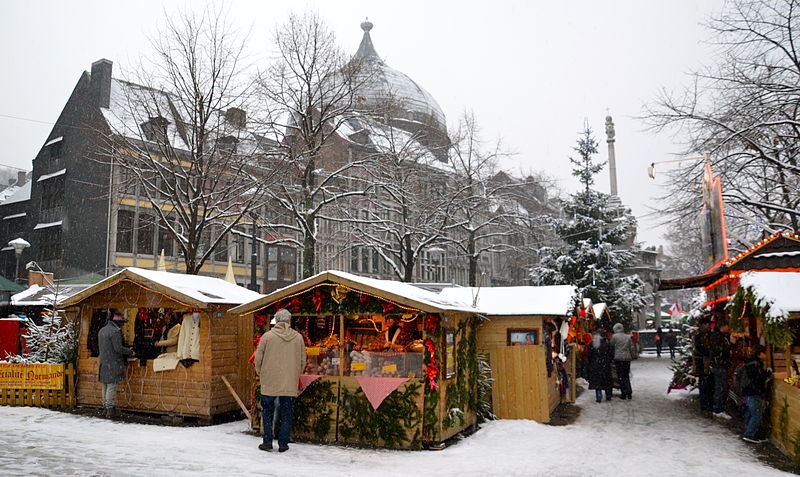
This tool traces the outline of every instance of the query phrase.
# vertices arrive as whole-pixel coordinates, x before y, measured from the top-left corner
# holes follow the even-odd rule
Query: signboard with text
[[[0,389],[45,389],[60,390],[64,388],[65,365],[61,364],[18,364],[0,363]]]

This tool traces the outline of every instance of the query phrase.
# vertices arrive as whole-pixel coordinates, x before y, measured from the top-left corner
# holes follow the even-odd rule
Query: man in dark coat
[[[111,318],[98,334],[99,360],[99,374],[98,379],[102,386],[102,394],[103,404],[108,418],[118,418],[118,412],[116,408],[116,399],[117,383],[125,379],[125,373],[128,357],[134,356],[133,350],[124,346],[122,335],[120,328],[127,320],[121,312],[114,312]]]
[[[613,384],[612,369],[612,365],[614,358],[614,349],[603,332],[596,332],[588,346],[588,373],[589,389],[594,389],[596,394],[596,402],[602,402],[602,392],[605,390],[606,400],[611,400]]]
[[[677,337],[673,329],[669,329],[666,334],[664,338],[666,343],[669,348],[671,358],[675,358],[675,349],[677,345]]]
[[[741,386],[744,428],[743,440],[753,443],[761,443],[766,439],[758,439],[757,434],[761,423],[762,413],[762,402],[767,392],[767,383],[770,379],[772,374],[771,370],[765,369],[763,363],[766,358],[766,350],[763,345],[757,344],[752,347],[750,355],[742,366],[744,375]]]

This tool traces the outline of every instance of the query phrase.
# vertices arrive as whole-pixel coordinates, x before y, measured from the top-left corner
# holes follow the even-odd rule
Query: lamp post
[[[651,163],[647,170],[648,171],[648,175],[651,179],[655,179],[655,166],[661,164],[677,163],[679,162],[704,160],[705,162],[709,162],[708,153],[707,155],[679,159],[663,161],[659,161]]]
[[[12,247],[15,253],[16,257],[15,278],[14,282],[17,283],[19,282],[19,267],[21,255],[25,248],[30,247],[30,243],[25,240],[21,238],[17,238],[8,242],[8,246]]]

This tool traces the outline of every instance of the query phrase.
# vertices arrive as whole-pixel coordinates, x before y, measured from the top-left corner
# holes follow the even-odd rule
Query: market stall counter
[[[329,270],[232,310],[253,318],[255,345],[266,330],[274,313],[284,307],[292,313],[292,327],[303,335],[306,342],[307,364],[300,380],[294,415],[292,436],[296,439],[393,448],[419,448],[436,444],[476,424],[478,366],[476,342],[478,318],[469,306],[404,283],[366,278]],[[253,428],[261,431],[260,412],[253,408]],[[259,401],[258,383],[254,380],[252,401],[257,409]]]

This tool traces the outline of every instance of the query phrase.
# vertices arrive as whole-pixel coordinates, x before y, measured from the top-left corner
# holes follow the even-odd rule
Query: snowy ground
[[[687,392],[664,394],[669,379],[668,360],[645,356],[633,363],[634,401],[594,402],[594,392],[584,392],[576,404],[583,409],[575,423],[567,426],[548,426],[529,421],[499,421],[486,424],[476,434],[444,450],[413,452],[359,449],[294,443],[288,453],[258,451],[259,438],[244,433],[247,425],[242,421],[210,427],[188,428],[122,423],[34,408],[0,407],[0,475],[115,475],[126,476],[159,475],[179,476],[198,475],[342,475],[365,476],[401,475],[478,476],[648,476],[687,475],[718,476],[765,476],[786,474],[759,463],[751,447],[717,421],[700,417],[687,402]]]

